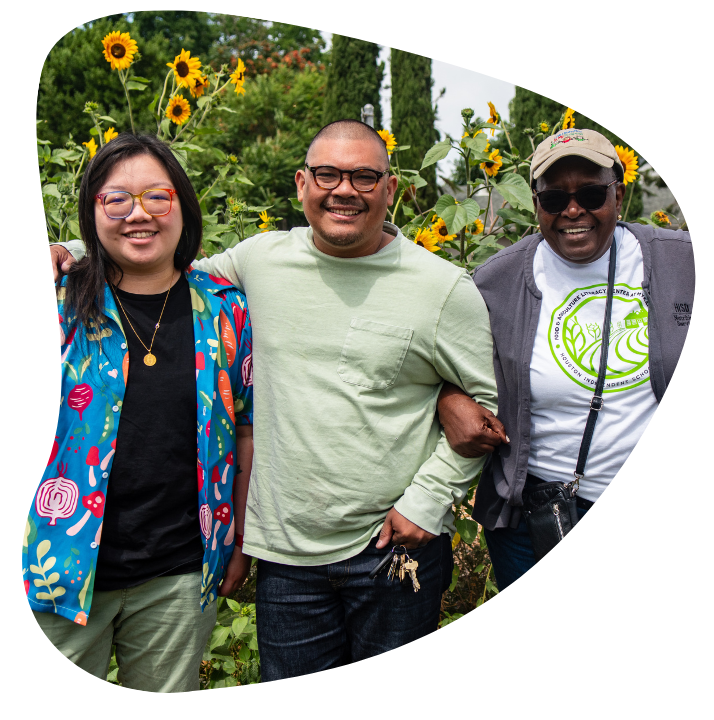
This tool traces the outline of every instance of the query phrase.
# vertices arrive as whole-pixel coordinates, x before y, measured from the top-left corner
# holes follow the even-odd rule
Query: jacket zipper
[[[555,504],[553,508],[553,512],[555,516],[558,534],[559,536],[559,540],[562,540],[564,536],[563,530],[560,518],[560,509],[558,504]]]

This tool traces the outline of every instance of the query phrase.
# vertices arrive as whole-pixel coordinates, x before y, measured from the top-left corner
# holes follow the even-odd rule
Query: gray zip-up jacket
[[[539,233],[527,237],[512,246],[497,253],[475,271],[474,280],[488,308],[493,336],[494,366],[498,392],[499,419],[503,422],[511,442],[496,449],[485,466],[476,494],[473,517],[489,530],[508,526],[516,527],[519,521],[522,491],[526,480],[530,443],[530,364],[539,317],[542,296],[535,283],[533,269],[535,251],[543,236]],[[636,224],[618,223],[625,226],[639,241],[642,251],[644,272],[642,286],[648,306],[649,352],[650,382],[657,401],[661,400],[674,371],[686,337],[693,303],[695,279],[693,255],[689,233]],[[587,415],[588,407],[584,404],[583,415]]]

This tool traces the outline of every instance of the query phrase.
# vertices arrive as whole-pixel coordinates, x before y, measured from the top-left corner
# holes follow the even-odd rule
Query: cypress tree
[[[377,129],[381,128],[380,89],[384,72],[384,62],[378,64],[379,46],[370,42],[335,34],[332,37],[331,60],[328,71],[323,119],[323,125],[341,119],[361,119],[361,108],[369,102],[374,106],[375,117],[374,122]]]
[[[552,128],[566,108],[562,105],[546,97],[516,85],[515,95],[509,107],[510,123],[514,126],[513,130],[509,130],[513,144],[517,146],[522,156],[527,157],[533,152],[530,140],[522,131],[527,128],[537,128],[541,122],[547,122]],[[582,129],[591,129],[600,133],[615,145],[630,147],[627,142],[575,109],[575,127]],[[630,193],[633,193],[626,220],[632,221],[642,215],[643,207],[641,182],[634,182],[632,189],[628,184],[622,211],[624,216]],[[646,162],[640,155],[638,163],[641,168]]]
[[[432,91],[433,81],[431,73],[432,62],[430,58],[398,50],[392,48],[390,57],[391,73],[391,125],[391,131],[395,136],[399,145],[411,145],[410,149],[397,154],[400,168],[418,170],[427,151],[438,139],[438,133],[434,126],[436,112],[432,104]],[[437,200],[436,177],[436,165],[432,165],[420,173],[430,185],[420,189],[417,195],[417,201],[421,209],[431,207]]]

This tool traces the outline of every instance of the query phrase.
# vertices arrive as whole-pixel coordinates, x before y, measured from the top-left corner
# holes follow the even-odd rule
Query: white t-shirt
[[[570,482],[573,478],[586,421],[598,374],[610,251],[593,263],[581,265],[564,260],[544,241],[539,244],[534,259],[534,279],[543,296],[531,363],[531,441],[528,472],[544,480]],[[635,236],[619,225],[615,231],[617,261],[603,410],[599,413],[579,493],[584,498],[594,501],[600,496],[634,448],[657,406],[649,379],[647,305],[642,291],[643,267],[641,248]]]

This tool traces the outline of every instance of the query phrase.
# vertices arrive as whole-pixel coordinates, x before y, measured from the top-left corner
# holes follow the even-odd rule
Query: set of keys
[[[419,563],[407,554],[405,546],[401,545],[397,545],[390,550],[370,573],[369,577],[372,579],[376,578],[377,574],[391,561],[387,577],[392,582],[397,576],[402,583],[408,573],[412,583],[414,592],[418,592],[420,585],[416,573]]]

